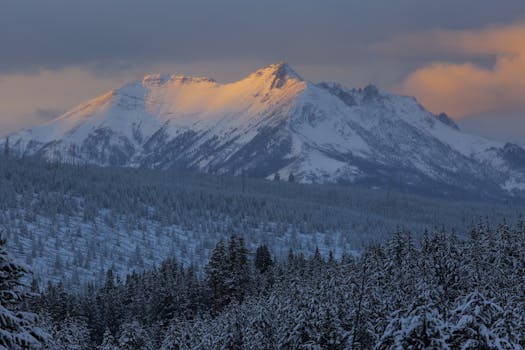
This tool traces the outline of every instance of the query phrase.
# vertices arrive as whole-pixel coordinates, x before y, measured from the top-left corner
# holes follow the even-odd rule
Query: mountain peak
[[[282,61],[277,63],[271,64],[269,65],[259,69],[258,71],[263,71],[270,72],[274,74],[277,74],[288,75],[296,79],[301,80],[302,80],[298,73],[295,72],[286,62]]]
[[[171,76],[167,74],[145,74],[142,80],[142,84],[146,85],[157,84],[163,84],[170,80]]]
[[[281,88],[287,81],[291,79],[297,81],[304,81],[287,63],[283,62],[279,62],[261,68],[257,70],[249,76],[253,76],[270,80],[272,88]]]

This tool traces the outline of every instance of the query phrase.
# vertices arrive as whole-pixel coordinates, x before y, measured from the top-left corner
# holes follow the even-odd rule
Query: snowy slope
[[[482,195],[499,195],[501,191],[519,195],[525,188],[525,151],[521,146],[493,141],[464,133],[444,114],[436,116],[424,109],[414,98],[383,93],[372,85],[362,89],[348,89],[333,83],[314,84],[304,80],[286,64],[280,63],[261,68],[242,80],[227,84],[220,84],[210,79],[171,75],[148,75],[80,106],[44,125],[21,131],[9,136],[9,147],[15,152],[68,162],[85,162],[104,166],[108,165],[161,168],[187,168],[214,173],[238,175],[242,173],[271,178],[278,172],[282,179],[292,174],[299,180],[308,183],[339,182],[358,182],[381,187],[395,187],[422,192],[445,194],[461,192]]]

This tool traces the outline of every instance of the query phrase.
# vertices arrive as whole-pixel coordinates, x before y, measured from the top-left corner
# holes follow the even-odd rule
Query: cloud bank
[[[400,49],[416,54],[424,52],[452,57],[457,61],[463,58],[464,62],[455,62],[439,61],[427,64],[408,75],[401,85],[400,91],[417,96],[425,106],[436,112],[444,111],[459,119],[482,114],[504,115],[525,112],[525,21],[516,24],[500,27],[493,27],[477,31],[439,31],[400,38],[389,43],[384,47]]]

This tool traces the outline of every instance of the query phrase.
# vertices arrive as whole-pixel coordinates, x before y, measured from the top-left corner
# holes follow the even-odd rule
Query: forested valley
[[[52,163],[30,158],[22,159],[0,155],[0,228],[4,233],[10,253],[31,267],[39,284],[63,282],[67,290],[75,289],[87,282],[103,283],[108,268],[122,276],[158,266],[164,259],[175,258],[186,266],[193,265],[200,271],[208,260],[216,242],[233,234],[243,234],[247,248],[252,250],[265,243],[276,258],[285,258],[290,248],[298,254],[310,255],[317,247],[324,258],[331,250],[338,259],[344,254],[357,253],[372,242],[385,242],[398,227],[413,232],[414,238],[420,239],[425,229],[455,229],[460,236],[481,220],[497,225],[503,218],[514,223],[522,213],[523,203],[516,199],[480,202],[468,198],[456,199],[421,197],[385,188],[375,189],[352,185],[302,185],[286,179],[275,181],[254,178],[199,174],[181,170],[158,171],[112,167],[104,168],[79,164]]]

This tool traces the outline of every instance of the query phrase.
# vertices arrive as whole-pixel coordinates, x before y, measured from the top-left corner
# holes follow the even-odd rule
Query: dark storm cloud
[[[525,2],[521,0],[508,0],[496,3],[492,0],[443,0],[439,1],[415,0],[348,0],[344,1],[326,0],[251,1],[243,0],[228,1],[208,0],[175,1],[161,0],[97,0],[87,1],[65,0],[3,1],[0,12],[0,72],[26,72],[43,68],[50,69],[83,64],[93,67],[113,67],[117,69],[169,60],[173,61],[249,59],[263,61],[285,60],[301,65],[359,64],[370,60],[369,43],[385,40],[395,35],[433,28],[460,30],[479,27],[491,23],[505,23],[521,18],[525,13]]]

